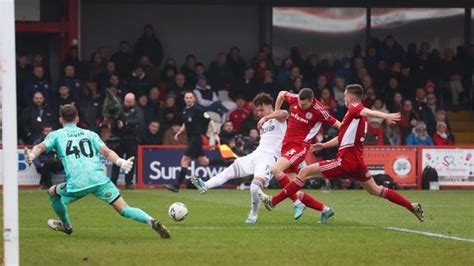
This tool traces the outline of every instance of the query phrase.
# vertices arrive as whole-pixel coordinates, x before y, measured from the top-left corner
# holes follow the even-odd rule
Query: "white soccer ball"
[[[168,213],[171,219],[175,221],[180,221],[184,220],[188,213],[188,210],[184,203],[178,202],[176,202],[170,205]]]

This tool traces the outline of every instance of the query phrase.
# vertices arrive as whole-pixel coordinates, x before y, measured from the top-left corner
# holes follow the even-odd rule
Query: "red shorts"
[[[306,166],[305,159],[309,146],[308,144],[300,143],[285,143],[287,144],[283,144],[281,152],[281,157],[286,158],[290,163],[292,165],[283,172],[287,173],[298,173],[300,169],[301,169]]]
[[[340,158],[335,159],[322,161],[319,164],[323,177],[331,180],[338,177],[348,177],[356,180],[360,182],[364,182],[370,180],[371,176],[369,173],[367,166],[363,160],[358,161],[354,161],[344,160]]]

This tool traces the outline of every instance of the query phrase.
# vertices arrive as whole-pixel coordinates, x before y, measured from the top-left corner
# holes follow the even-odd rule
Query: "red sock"
[[[290,180],[288,176],[286,175],[285,175],[278,180],[281,186],[281,188],[285,188],[289,183],[290,185]],[[294,194],[288,197],[294,202],[298,200],[298,198],[296,194]]]
[[[286,186],[276,195],[272,197],[272,202],[274,206],[275,206],[282,201],[292,195],[296,195],[295,193],[299,191],[304,185],[304,181],[303,181],[298,178],[297,178],[292,182],[290,183]]]
[[[314,199],[313,197],[308,194],[301,192],[300,200],[301,200],[304,205],[308,207],[316,210],[321,211],[324,209],[325,205],[322,203]]]
[[[393,190],[387,188],[383,188],[381,192],[380,197],[384,198],[394,203],[404,207],[413,212],[413,208],[411,204],[408,200],[398,193]]]

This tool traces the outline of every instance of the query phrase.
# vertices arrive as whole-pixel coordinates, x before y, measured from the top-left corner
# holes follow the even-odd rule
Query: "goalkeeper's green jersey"
[[[63,165],[66,177],[67,187],[67,192],[75,192],[80,191],[103,184],[109,181],[104,170],[104,167],[100,161],[100,156],[99,152],[104,143],[96,133],[89,130],[82,129],[71,123],[65,125],[62,129],[56,130],[48,134],[44,141],[47,151],[54,149],[60,158]]]

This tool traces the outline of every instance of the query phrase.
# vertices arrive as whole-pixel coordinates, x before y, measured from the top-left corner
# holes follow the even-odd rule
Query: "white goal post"
[[[2,100],[1,110],[3,157],[3,216],[4,234],[3,238],[4,242],[4,265],[19,265],[19,241],[18,196],[18,169],[17,138],[16,79],[15,24],[14,0],[0,0],[0,16],[1,20],[0,27],[0,91]]]

